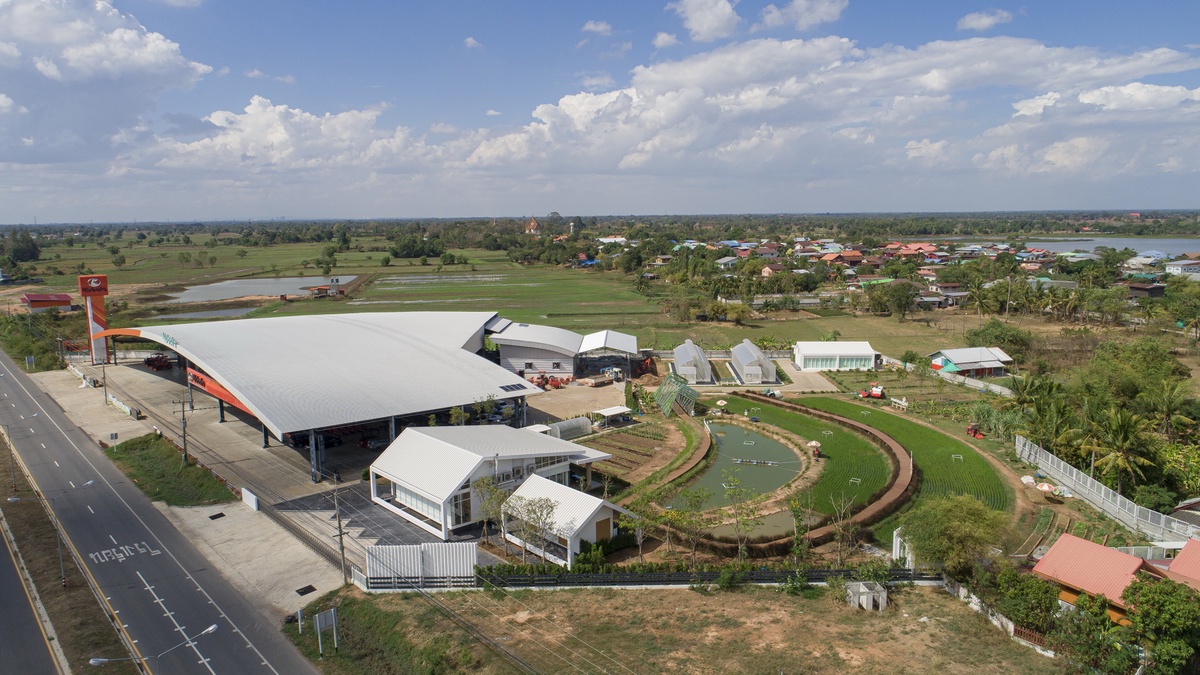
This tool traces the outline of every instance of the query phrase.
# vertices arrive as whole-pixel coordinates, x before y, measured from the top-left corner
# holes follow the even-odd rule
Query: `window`
[[[552,365],[552,369],[557,370],[561,370],[562,368],[561,362],[553,362]]]
[[[464,492],[454,495],[452,502],[452,526],[458,526],[472,522],[471,511],[471,496],[470,492]]]
[[[534,363],[532,362],[525,362],[524,367],[526,370],[530,370],[534,368]]]

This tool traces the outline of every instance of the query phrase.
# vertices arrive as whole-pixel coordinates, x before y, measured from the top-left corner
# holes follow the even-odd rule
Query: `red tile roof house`
[[[762,269],[761,274],[764,277],[769,277],[775,274],[785,272],[785,267],[781,264],[768,264]]]
[[[1128,607],[1122,597],[1125,588],[1134,581],[1137,573],[1144,572],[1155,578],[1166,578],[1169,574],[1142,559],[1069,534],[1063,533],[1034,568],[1032,573],[1057,584],[1060,590],[1059,601],[1074,606],[1079,597],[1084,594],[1091,596],[1104,595],[1109,604],[1108,613],[1111,620],[1124,626],[1130,623],[1126,616]]]

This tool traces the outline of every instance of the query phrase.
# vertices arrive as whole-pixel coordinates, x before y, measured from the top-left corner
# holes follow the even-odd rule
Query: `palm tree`
[[[1117,480],[1117,494],[1122,493],[1124,475],[1129,474],[1132,483],[1136,484],[1137,479],[1144,476],[1141,467],[1152,466],[1153,462],[1142,455],[1147,442],[1146,433],[1151,421],[1124,408],[1114,407],[1110,408],[1100,426],[1098,437],[1099,443],[1095,448],[1102,456],[1095,461],[1095,467],[1101,469],[1102,475],[1115,475]]]
[[[1162,382],[1160,388],[1145,391],[1139,394],[1150,410],[1160,421],[1158,428],[1159,432],[1165,434],[1169,442],[1173,442],[1173,436],[1176,424],[1189,425],[1196,423],[1181,413],[1190,398],[1189,393],[1190,389],[1184,381],[1180,380],[1173,381],[1167,380]]]
[[[1200,340],[1200,316],[1196,316],[1188,320],[1185,325],[1186,329],[1193,331],[1193,335],[1195,339]]]
[[[819,341],[835,342],[842,336],[839,330],[834,330],[823,334],[819,337]]]
[[[967,303],[976,307],[980,318],[980,325],[983,326],[983,315],[986,311],[990,311],[991,301],[989,290],[984,287],[982,280],[976,278],[967,283]]]

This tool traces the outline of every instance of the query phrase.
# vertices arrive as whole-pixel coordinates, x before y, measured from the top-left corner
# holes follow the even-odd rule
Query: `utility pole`
[[[172,402],[180,404],[181,425],[182,459],[182,466],[186,468],[188,461],[187,426],[186,410],[185,406],[189,403],[185,400],[174,401]]]
[[[340,480],[335,479],[335,487],[333,492],[335,509],[338,531],[337,537],[339,541],[339,547],[343,585],[348,583],[345,551],[344,544],[344,533],[338,498]]]

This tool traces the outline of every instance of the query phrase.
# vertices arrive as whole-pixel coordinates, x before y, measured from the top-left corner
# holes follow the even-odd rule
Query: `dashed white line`
[[[73,481],[68,481],[68,482],[72,489],[75,489],[76,487]]]
[[[165,606],[165,602],[155,593],[154,587],[150,586],[139,570],[135,574],[141,579],[146,590],[151,593],[155,603],[159,605],[164,611],[164,615],[170,619],[177,632],[184,636],[186,640],[185,644],[190,647],[195,654],[200,660],[198,663],[205,666],[211,675],[216,675],[215,672],[208,663],[208,659],[200,652],[194,641],[189,638],[183,628],[174,617],[174,613],[167,610]]]
[[[24,415],[20,415],[20,419],[23,420],[25,419]],[[15,408],[15,403],[14,406]]]
[[[90,505],[87,506],[87,507],[90,513],[95,514],[95,512],[94,511]]]
[[[54,460],[54,463],[56,467],[60,467],[60,466],[57,460]]]
[[[43,449],[46,449],[46,447],[44,443],[42,443],[40,444]]]
[[[118,545],[118,543],[114,536],[110,534],[110,541],[111,539],[114,545]]]

